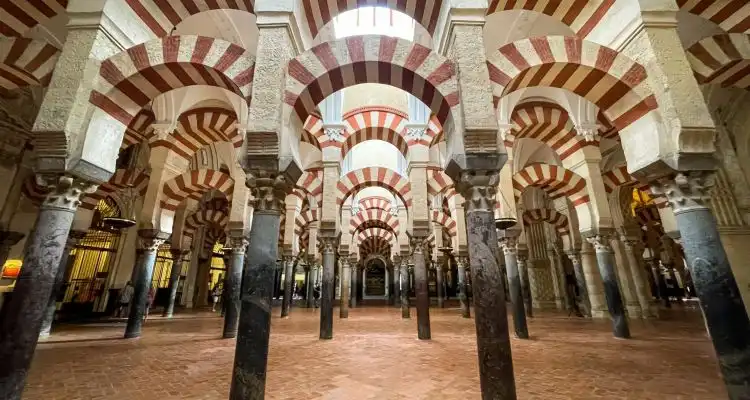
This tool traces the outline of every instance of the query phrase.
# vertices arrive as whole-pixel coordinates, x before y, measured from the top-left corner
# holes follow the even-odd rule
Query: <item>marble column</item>
[[[516,393],[510,342],[503,277],[496,258],[498,241],[494,218],[495,194],[498,183],[498,173],[494,171],[481,171],[462,171],[456,180],[459,191],[466,200],[466,211],[467,233],[474,302],[475,321],[481,390],[483,399],[516,400]],[[515,263],[515,257],[509,262]]]
[[[85,235],[86,231],[70,231],[61,257],[59,266],[56,272],[55,281],[51,293],[45,314],[42,321],[42,325],[39,335],[40,339],[49,337],[57,308],[57,299],[65,282],[66,271],[70,258],[70,254],[76,245]]]
[[[225,288],[225,312],[223,332],[222,338],[235,338],[238,332],[241,304],[241,292],[243,275],[243,271],[245,264],[245,255],[248,244],[248,240],[244,236],[244,231],[230,232],[229,237],[229,241],[231,252],[230,261],[227,267]],[[230,249],[225,249],[226,253]]]
[[[501,244],[504,255],[508,282],[510,301],[512,309],[515,332],[516,337],[523,339],[528,339],[529,337],[524,304],[524,299],[522,293],[521,280],[519,274],[519,270],[517,250],[517,238],[510,236],[504,239]]]
[[[174,313],[174,309],[179,281],[181,274],[183,263],[182,259],[185,252],[179,249],[171,249],[172,260],[172,267],[171,269],[168,287],[169,293],[168,303],[163,312],[163,317],[172,318]]]
[[[408,262],[406,257],[403,257],[401,261],[400,276],[400,283],[401,305],[402,319],[406,319],[410,318],[410,307],[409,300],[410,282]]]
[[[583,314],[588,317],[592,317],[592,312],[590,299],[588,293],[585,275],[584,273],[579,251],[577,250],[568,251],[567,255],[572,263],[577,286],[583,309]]]
[[[444,275],[443,268],[441,260],[438,260],[435,265],[436,271],[437,300],[437,304],[438,308],[444,308],[444,299],[445,295],[444,284]]]
[[[706,322],[730,400],[750,399],[750,321],[742,300],[741,295],[718,232],[716,221],[707,205],[709,198],[708,190],[713,182],[708,172],[679,173],[671,179],[665,179],[652,186],[655,192],[664,194],[674,212],[687,262]]]
[[[282,302],[281,313],[282,318],[288,317],[293,301],[293,290],[294,276],[295,264],[296,264],[294,256],[286,256],[284,259],[284,290]]]
[[[427,340],[431,339],[431,335],[429,309],[430,304],[427,267],[425,256],[425,237],[414,237],[411,241],[412,253],[414,268],[415,289],[417,314],[418,336],[419,340]]]
[[[618,282],[614,254],[610,244],[610,238],[605,234],[585,238],[595,247],[597,261],[603,284],[607,308],[613,323],[613,335],[617,338],[625,339],[630,337],[630,333],[622,296]]]
[[[314,295],[313,295],[315,283],[316,270],[314,265],[311,262],[306,269],[306,274],[305,278],[306,284],[305,298],[306,308],[314,308]]]
[[[521,284],[521,290],[525,312],[527,317],[533,317],[533,300],[531,292],[531,287],[526,254],[522,251],[519,251],[517,257],[518,271]]]
[[[394,270],[393,276],[394,294],[393,296],[394,300],[394,304],[400,304],[400,299],[401,295],[400,284],[401,275],[400,270],[400,262],[401,264],[400,256],[393,256],[393,272]]]
[[[69,176],[40,177],[46,187],[51,189],[40,207],[35,224],[27,241],[24,256],[24,265],[17,279],[12,297],[4,306],[5,317],[0,323],[0,393],[0,398],[10,400],[21,400],[26,376],[38,341],[43,318],[46,312],[66,245],[67,239],[81,195],[93,192],[96,186]]]
[[[358,270],[356,260],[351,262],[351,289],[350,304],[352,308],[356,308],[357,305],[358,279],[357,280]]]
[[[649,318],[656,317],[655,312],[651,306],[651,302],[649,298],[649,290],[648,285],[643,276],[643,269],[637,253],[640,246],[640,239],[630,237],[622,236],[621,239],[625,247],[625,253],[628,263],[630,272],[632,276],[638,302],[641,308],[643,318]]]
[[[141,240],[143,252],[136,267],[138,270],[134,285],[134,292],[132,300],[125,333],[124,338],[137,338],[141,336],[141,332],[148,303],[148,295],[151,288],[154,267],[157,255],[158,249],[164,242],[168,236],[164,233],[152,230],[139,230],[139,239]]]
[[[547,246],[547,253],[550,264],[554,295],[555,299],[556,308],[564,311],[566,302],[567,294],[565,288],[565,280],[563,267],[558,256],[558,252],[556,248],[552,246]]]
[[[624,306],[628,317],[637,319],[642,317],[642,311],[635,288],[633,277],[630,271],[624,243],[619,239],[619,235],[615,234],[611,239],[609,243],[613,251],[616,274],[620,289]]]
[[[459,257],[455,259],[457,264],[458,286],[458,295],[460,303],[461,314],[463,318],[471,318],[470,306],[468,300],[467,288],[466,283],[466,267],[468,260],[464,257]]]
[[[267,371],[274,277],[278,256],[278,247],[281,213],[284,208],[283,201],[290,188],[283,178],[261,171],[250,181],[255,201],[242,278],[240,301],[241,303],[230,394],[230,400],[264,399]]]
[[[194,292],[196,297],[194,301],[195,306],[201,307],[208,305],[208,283],[210,274],[211,260],[211,256],[201,258],[199,254],[198,267],[198,272],[195,284],[197,288]]]
[[[351,283],[351,266],[347,257],[343,256],[341,259],[342,269],[342,275],[341,284],[342,284],[340,300],[340,309],[339,318],[348,318],[349,312],[349,303]]]
[[[588,296],[589,303],[591,306],[590,310],[592,318],[605,318],[607,313],[606,303],[603,282],[594,248],[587,240],[581,244],[580,257],[583,275],[585,276],[586,292]]]
[[[320,330],[319,339],[333,339],[333,305],[335,292],[334,281],[335,259],[335,250],[337,243],[336,237],[320,235],[319,238],[323,246],[322,250],[323,268],[322,274],[321,297]]]

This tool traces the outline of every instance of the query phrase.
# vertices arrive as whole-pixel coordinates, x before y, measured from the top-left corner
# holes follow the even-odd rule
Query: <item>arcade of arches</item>
[[[697,315],[690,327],[714,352],[722,382],[713,389],[718,398],[750,399],[750,270],[747,266],[750,232],[750,2],[725,0],[537,0],[345,0],[6,0],[0,6],[0,173],[5,184],[0,196],[0,399],[22,399],[28,376],[37,379],[36,368],[57,369],[44,361],[49,342],[88,321],[123,328],[126,339],[165,334],[159,326],[221,310],[222,335],[233,348],[232,382],[218,392],[233,399],[287,398],[266,387],[273,324],[290,330],[271,314],[302,320],[323,341],[336,338],[340,320],[355,321],[361,307],[389,320],[414,319],[416,337],[427,342],[455,324],[472,323],[476,395],[484,399],[515,399],[524,392],[554,398],[543,390],[523,387],[523,362],[534,353],[515,348],[536,339],[535,328],[593,330],[603,320],[616,340],[607,345],[637,351],[641,326],[669,326],[676,309]],[[603,398],[591,391],[570,398]],[[183,327],[200,330],[200,318]],[[153,307],[160,313],[143,322]],[[83,391],[71,397],[96,398]]]

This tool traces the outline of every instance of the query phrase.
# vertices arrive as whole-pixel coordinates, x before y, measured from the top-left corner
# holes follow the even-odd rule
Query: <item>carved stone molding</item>
[[[272,211],[282,213],[285,207],[284,201],[287,194],[291,192],[293,185],[286,179],[285,175],[269,172],[259,171],[247,179],[247,185],[251,190],[254,200],[254,205],[255,212]]]
[[[338,127],[328,127],[324,128],[324,134],[334,141],[341,142],[344,140],[343,133],[344,135],[344,128]]]
[[[499,173],[496,171],[478,171],[469,170],[460,172],[457,188],[459,192],[466,200],[466,212],[479,211],[488,211],[493,212],[496,200],[495,198],[497,187],[499,180]]]
[[[425,137],[427,133],[427,129],[423,127],[409,127],[408,129],[407,127],[406,139],[409,140],[419,140]]]
[[[605,234],[598,234],[585,238],[594,248],[596,252],[600,252],[611,253],[612,249],[609,242],[611,237]]]
[[[247,249],[249,242],[245,237],[241,236],[235,236],[229,235],[229,246],[232,250],[232,254],[240,254],[244,255]]]
[[[426,244],[425,242],[426,238],[424,237],[419,236],[417,237],[411,237],[410,240],[410,246],[413,253],[414,254],[423,254],[425,249],[424,249]]]
[[[328,236],[319,236],[318,239],[320,243],[321,247],[321,252],[324,256],[325,254],[331,255],[335,254],[336,248],[338,245],[338,237]]]
[[[500,245],[505,255],[517,255],[518,251],[517,250],[517,238],[513,237],[506,237],[500,241]]]
[[[58,209],[62,210],[75,211],[81,203],[80,199],[82,195],[94,193],[97,189],[97,185],[81,179],[64,175],[37,175],[37,182],[41,187],[46,188],[50,191],[45,198],[41,207],[49,209]]]
[[[665,178],[658,180],[656,184],[652,184],[652,191],[656,194],[660,194],[664,195],[675,213],[684,212],[699,209],[708,209],[707,202],[710,196],[709,190],[714,184],[714,171],[689,171],[691,172],[679,173],[672,177]]]

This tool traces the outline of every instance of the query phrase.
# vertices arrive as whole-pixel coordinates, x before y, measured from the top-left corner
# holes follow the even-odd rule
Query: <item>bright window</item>
[[[416,21],[409,16],[397,11],[382,7],[363,7],[340,14],[334,20],[334,26],[337,39],[350,36],[371,34],[392,36],[408,40],[414,40],[415,28]]]

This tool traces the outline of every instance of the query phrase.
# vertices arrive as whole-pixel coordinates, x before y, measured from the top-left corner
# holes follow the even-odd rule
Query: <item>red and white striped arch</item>
[[[185,160],[190,160],[200,148],[219,142],[229,142],[236,148],[242,147],[244,139],[238,132],[236,125],[237,121],[235,113],[222,108],[199,108],[187,112],[181,115],[176,131],[164,139],[159,139],[153,136],[149,139],[153,140],[152,147],[164,147],[172,151]]]
[[[565,234],[569,233],[569,225],[567,216],[554,210],[544,208],[546,209],[533,209],[525,210],[522,215],[523,222],[527,225],[540,222],[547,222],[554,226],[554,227],[558,233]]]
[[[513,148],[516,140],[525,138],[538,140],[548,145],[563,161],[587,145],[598,146],[598,141],[588,142],[578,134],[566,110],[555,104],[543,102],[531,102],[518,105],[511,116],[512,128],[512,135],[506,135],[504,143],[507,148]]]
[[[186,36],[170,36],[140,44],[103,61],[98,79],[94,83],[89,102],[126,127],[141,109],[157,96],[178,88],[197,85],[207,85],[226,89],[250,101],[254,70],[254,57],[243,48],[220,39],[198,36],[184,35]]]
[[[337,194],[336,203],[340,206],[354,192],[366,187],[381,187],[390,191],[399,197],[406,207],[411,207],[412,202],[411,185],[408,179],[389,169],[380,167],[370,167],[349,172],[345,176],[341,177],[337,185]]]
[[[210,227],[210,230],[225,230],[229,221],[229,217],[226,210],[207,208],[202,208],[193,213],[186,219],[184,231],[185,235],[192,238],[199,227],[204,226]]]
[[[22,36],[31,29],[40,24],[45,26],[49,20],[60,14],[65,13],[68,5],[68,0],[3,0],[0,4],[0,36],[13,37],[18,37]]]
[[[359,200],[359,207],[363,210],[369,210],[373,209],[382,210],[387,212],[391,211],[392,204],[390,200],[380,196],[371,196]]]
[[[750,86],[750,34],[734,33],[707,37],[696,43],[688,49],[687,57],[694,71],[699,84],[715,84],[724,87],[736,87],[747,90]]]
[[[238,10],[254,13],[253,0],[175,0],[171,1],[163,0],[125,0],[129,6],[149,29],[158,37],[163,37],[169,35],[173,28],[190,16],[203,12],[213,10]]]
[[[11,90],[28,86],[47,86],[50,80],[60,52],[58,49],[42,41],[33,39],[13,37],[0,37],[0,88]]]
[[[322,178],[322,169],[308,169],[302,174],[296,184],[297,187],[302,189],[315,198],[319,207],[322,206],[323,183]]]
[[[214,245],[218,242],[225,242],[226,238],[226,230],[213,226],[209,226],[209,228],[205,230],[204,240],[203,244],[203,248],[207,249],[209,253],[209,257],[212,257],[212,253]]]
[[[369,107],[355,113],[350,113],[344,117],[345,133],[345,138],[341,148],[342,160],[350,150],[356,145],[369,140],[377,140],[384,141],[393,145],[398,149],[405,158],[408,157],[408,150],[410,145],[405,138],[406,134],[406,126],[408,119],[401,113],[379,107]]]
[[[502,46],[491,55],[487,62],[493,87],[494,99],[496,106],[502,97],[517,90],[529,87],[544,86],[568,90],[596,104],[618,129],[622,130],[658,108],[656,98],[648,84],[646,68],[620,53],[606,47],[574,37],[558,36],[545,37],[527,38]]]
[[[295,217],[295,232],[298,236],[303,234],[309,225],[311,223],[318,220],[318,216],[316,212],[309,208],[307,208]]]
[[[431,168],[428,174],[428,179],[427,183],[428,187],[428,195],[434,196],[447,190],[454,187],[454,183],[450,177],[440,168]]]
[[[357,239],[357,243],[361,243],[371,238],[381,238],[386,242],[390,243],[394,237],[394,234],[390,230],[382,228],[366,228],[359,232],[356,237]]]
[[[306,25],[313,39],[317,37],[322,28],[340,14],[361,7],[374,6],[390,8],[403,13],[411,17],[418,23],[422,25],[431,35],[434,34],[442,4],[442,0],[344,0],[330,1],[324,0],[322,1],[302,0],[307,24]]]
[[[131,145],[141,143],[152,137],[154,133],[153,124],[155,121],[155,117],[152,111],[148,109],[142,109],[129,124],[126,129],[121,149],[127,148]]]
[[[392,230],[395,235],[399,235],[399,220],[397,216],[393,216],[390,212],[379,209],[367,209],[359,212],[350,218],[349,234],[353,234],[366,227],[375,226],[386,227]]]
[[[487,15],[497,12],[513,10],[525,10],[538,12],[555,18],[567,25],[575,32],[578,37],[584,38],[594,29],[614,3],[614,0],[515,0],[491,0]]]
[[[389,85],[405,90],[421,100],[430,108],[444,127],[452,129],[452,116],[458,115],[459,96],[455,68],[451,61],[428,48],[406,40],[384,36],[368,35],[349,37],[335,41],[322,43],[293,59],[288,64],[288,76],[285,94],[285,102],[303,124],[314,111],[317,105],[328,96],[343,88],[362,83],[377,83]]]
[[[457,232],[457,225],[455,220],[451,216],[440,210],[434,209],[431,212],[432,221],[437,223],[441,225],[449,234],[452,237],[456,236]]]
[[[148,186],[149,176],[146,170],[140,170],[118,169],[108,181],[100,185],[95,192],[82,198],[81,203],[81,207],[89,210],[93,210],[98,206],[99,202],[109,196],[115,197],[119,191],[128,188],[135,190],[140,196],[144,195]]]
[[[234,184],[234,180],[228,175],[219,171],[205,169],[189,171],[166,182],[163,187],[163,192],[161,205],[163,209],[171,211],[176,211],[180,204],[189,197],[195,200],[199,200],[203,194],[211,190],[216,190],[224,194],[229,201],[231,201]]]
[[[363,259],[368,255],[373,253],[380,254],[386,256],[390,254],[391,248],[391,244],[383,238],[377,237],[372,237],[363,242],[359,243],[360,254]]]
[[[559,166],[538,163],[528,166],[514,175],[513,180],[513,185],[515,201],[517,203],[523,191],[528,187],[533,186],[538,187],[546,192],[553,200],[564,196],[568,198],[575,207],[589,202],[589,197],[586,190],[586,181],[580,176],[569,170]]]
[[[750,2],[743,0],[677,0],[678,6],[682,9],[711,21],[715,23],[725,31],[731,33],[746,33],[750,32]]]

